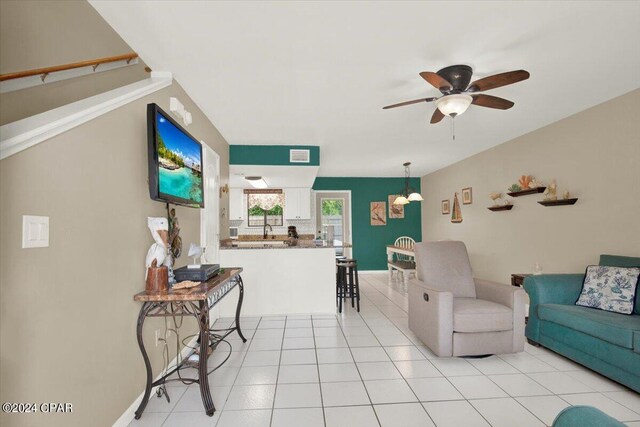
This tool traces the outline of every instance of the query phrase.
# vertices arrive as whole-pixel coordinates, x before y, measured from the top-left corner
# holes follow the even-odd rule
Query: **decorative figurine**
[[[180,257],[182,250],[182,240],[180,236],[179,237],[180,229],[178,219],[176,216],[175,208],[172,208],[169,213],[169,238],[168,240],[170,252],[174,259]]]
[[[152,291],[167,290],[168,275],[168,271],[171,265],[171,258],[168,254],[168,219],[161,217],[148,217],[148,227],[155,242],[149,249],[147,254],[145,263],[146,267],[145,272],[146,289]]]
[[[154,259],[156,260],[156,265],[164,265],[167,255],[168,241],[167,243],[168,235],[168,222],[166,218],[160,217],[148,217],[148,227],[155,242],[149,249],[146,258],[146,266],[147,268],[151,267]]]
[[[543,194],[544,194],[545,198],[543,199],[546,201],[556,201],[557,199],[557,186],[555,178],[547,187]]]
[[[567,200],[571,198],[570,192],[569,191],[565,191],[563,195],[564,200]]]
[[[147,273],[145,290],[148,292],[166,292],[168,289],[168,268],[164,266],[157,267],[157,260],[154,258],[152,261],[151,266],[147,269]]]
[[[191,242],[188,252],[188,256],[193,258],[193,263],[188,265],[187,268],[200,268],[201,266],[202,265],[197,262],[197,257],[202,257],[204,253],[204,248],[201,247],[192,243]]]
[[[531,176],[531,181],[529,184],[531,189],[532,188],[536,188],[543,187],[544,185],[543,183],[536,180],[535,177]]]
[[[530,175],[522,175],[520,178],[518,183],[522,190],[524,190],[532,188],[530,185],[532,178]]]
[[[458,192],[454,193],[454,198],[452,211],[451,220],[452,223],[459,223],[463,221],[463,219],[461,213],[460,205],[458,201],[457,193]]]
[[[509,192],[517,192],[522,191],[522,188],[517,184],[512,184],[508,189]]]
[[[503,193],[493,192],[491,194],[490,192],[490,197],[492,200],[494,204],[492,206],[497,207],[505,205],[510,205],[511,203],[503,198]]]
[[[165,263],[168,267],[169,271],[169,284],[174,285],[176,282],[175,276],[173,272],[173,260],[181,255],[182,247],[182,238],[179,236],[180,228],[177,216],[176,218],[175,207],[168,212],[169,229],[168,248],[168,261]]]

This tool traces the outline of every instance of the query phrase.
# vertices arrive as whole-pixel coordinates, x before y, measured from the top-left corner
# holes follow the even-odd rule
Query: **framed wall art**
[[[379,202],[370,202],[370,220],[372,226],[382,226],[386,225],[386,202],[382,201],[383,202],[377,201]]]
[[[441,211],[442,215],[448,215],[450,212],[450,203],[449,199],[445,199],[447,200],[442,200],[441,205]]]
[[[465,205],[472,204],[472,187],[462,188],[462,203]]]
[[[389,213],[389,218],[392,219],[400,219],[404,218],[404,205],[394,205],[393,203],[399,195],[389,195],[388,197]]]

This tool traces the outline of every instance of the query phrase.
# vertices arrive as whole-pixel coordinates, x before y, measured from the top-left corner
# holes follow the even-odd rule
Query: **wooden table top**
[[[390,249],[402,250],[412,252],[414,252],[413,248],[409,248],[392,245],[387,245],[386,247]]]
[[[191,288],[174,290],[170,289],[166,292],[150,292],[144,291],[134,295],[134,300],[143,302],[152,301],[162,302],[167,301],[202,301],[207,299],[210,294],[226,283],[231,279],[239,275],[244,270],[240,267],[230,267],[224,268],[224,272],[220,273],[209,280]]]

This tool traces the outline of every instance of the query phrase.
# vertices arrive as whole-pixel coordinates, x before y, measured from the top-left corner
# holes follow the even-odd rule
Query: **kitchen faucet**
[[[272,233],[273,231],[272,226],[269,224],[268,224],[265,222],[263,229],[263,238],[266,239],[268,235],[267,226]]]

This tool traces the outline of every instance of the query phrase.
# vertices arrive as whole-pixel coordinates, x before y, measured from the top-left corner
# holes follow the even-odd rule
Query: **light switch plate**
[[[23,215],[22,248],[34,248],[49,247],[49,216],[39,216]]]

